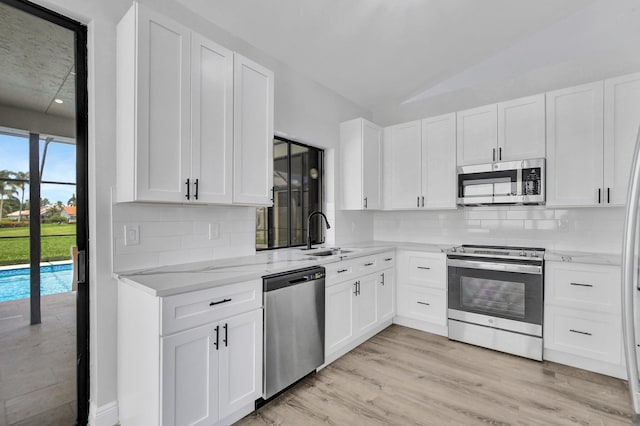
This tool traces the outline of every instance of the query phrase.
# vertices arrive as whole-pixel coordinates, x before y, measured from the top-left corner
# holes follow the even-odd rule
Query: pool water
[[[30,297],[30,268],[18,268],[12,269],[0,270],[0,302],[21,299]],[[40,266],[41,278],[41,295],[48,295],[58,293],[71,291],[72,285],[72,267],[71,263],[64,264]]]

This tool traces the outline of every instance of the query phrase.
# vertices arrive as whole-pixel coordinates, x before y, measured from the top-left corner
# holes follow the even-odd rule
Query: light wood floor
[[[29,303],[28,299],[0,303],[0,426],[12,425],[67,426],[75,424],[76,416],[76,293],[63,293],[41,297],[42,324],[29,326]]]
[[[393,325],[316,374],[307,378],[291,390],[240,421],[239,425],[464,425],[480,424],[501,425],[628,425],[632,423],[630,399],[625,381],[549,362],[538,362],[461,343],[401,326]]]

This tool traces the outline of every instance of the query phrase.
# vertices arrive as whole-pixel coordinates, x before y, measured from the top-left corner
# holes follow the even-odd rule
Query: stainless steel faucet
[[[311,219],[314,215],[318,214],[321,215],[324,219],[326,225],[326,229],[330,229],[331,228],[327,218],[323,212],[319,211],[314,211],[309,214],[307,220],[307,249],[311,249],[312,248],[311,239],[311,230],[310,225]]]

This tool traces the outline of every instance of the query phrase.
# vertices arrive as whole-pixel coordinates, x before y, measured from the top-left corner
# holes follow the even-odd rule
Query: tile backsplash
[[[118,271],[208,260],[255,254],[255,207],[218,206],[131,204],[124,204],[113,204],[113,270]],[[139,225],[139,245],[125,245],[125,226]]]
[[[528,206],[515,206],[511,207],[481,207],[465,208],[449,211],[426,211],[378,212],[374,214],[373,232],[375,240],[415,242],[446,244],[481,244],[543,247],[552,250],[570,250],[615,253],[621,253],[625,213],[625,209],[620,207],[558,209]]]

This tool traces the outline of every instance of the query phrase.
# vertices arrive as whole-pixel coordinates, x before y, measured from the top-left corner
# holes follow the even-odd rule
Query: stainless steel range
[[[448,331],[450,339],[464,342],[542,361],[543,344],[542,340],[544,277],[544,249],[535,248],[464,245],[450,249],[447,254],[448,280]]]

